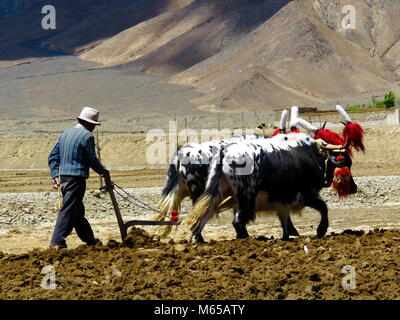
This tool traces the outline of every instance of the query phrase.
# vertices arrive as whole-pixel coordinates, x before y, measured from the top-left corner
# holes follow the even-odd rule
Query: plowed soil
[[[21,198],[21,194],[9,194],[2,207],[3,223],[13,218],[19,218],[1,230],[0,249],[8,253],[0,253],[0,299],[223,299],[400,299],[400,258],[399,199],[396,178],[389,175],[399,175],[398,126],[366,128],[367,154],[356,154],[353,167],[353,176],[381,176],[360,181],[360,189],[357,195],[339,203],[330,198],[330,233],[320,240],[315,237],[316,224],[320,218],[318,213],[308,213],[301,217],[293,216],[293,221],[302,236],[287,242],[278,239],[282,232],[277,219],[272,217],[268,220],[257,219],[255,224],[248,227],[251,238],[236,241],[230,213],[219,222],[210,222],[203,233],[207,244],[199,245],[187,242],[188,237],[180,227],[167,240],[159,241],[140,229],[133,229],[125,246],[112,239],[118,239],[118,230],[115,219],[105,200],[96,200],[88,193],[86,199],[88,215],[96,234],[105,244],[94,247],[85,247],[74,234],[67,238],[70,249],[47,249],[54,223],[49,223],[55,197],[48,204],[33,208],[33,204],[46,196],[38,194],[38,200],[31,197]],[[51,190],[50,179],[41,172],[4,172],[0,174],[0,192],[47,191]],[[113,179],[124,187],[163,186],[166,170],[143,170],[135,172],[112,172]],[[113,153],[104,145],[104,162],[114,166],[124,165],[115,160],[122,157],[123,148],[116,139],[112,145],[121,148]],[[45,289],[43,267],[51,265],[55,268],[56,289]],[[355,289],[343,288],[342,283],[348,275],[341,272],[347,266],[355,271]],[[156,203],[159,199],[159,191],[136,194],[144,200]],[[16,156],[13,163],[24,168],[29,167],[22,156]],[[35,156],[41,167],[45,167],[46,152]],[[93,174],[87,189],[93,188],[99,183]],[[132,208],[122,207],[124,215],[133,212]],[[134,165],[141,165],[144,157],[138,156]],[[145,219],[150,217],[134,215],[126,218]],[[145,149],[145,145],[138,142],[137,149]],[[23,145],[29,146],[28,138]],[[17,199],[25,199],[19,204]],[[145,229],[153,234],[153,229]],[[26,154],[32,154],[28,148]],[[367,231],[350,231],[346,229]]]
[[[224,299],[400,299],[400,230],[385,231],[381,229],[368,232],[346,230],[340,234],[331,234],[321,240],[313,237],[300,237],[290,242],[261,237],[241,240],[214,241],[199,246],[185,241],[176,244],[171,240],[167,243],[158,241],[139,229],[132,229],[125,246],[113,241],[94,247],[81,246],[73,250],[62,249],[58,250],[32,251],[22,255],[1,255],[0,299]],[[41,286],[45,277],[41,272],[45,265],[54,265],[56,273],[56,289],[45,289]],[[346,279],[342,270],[346,265],[355,268],[355,289],[347,289],[342,286]]]

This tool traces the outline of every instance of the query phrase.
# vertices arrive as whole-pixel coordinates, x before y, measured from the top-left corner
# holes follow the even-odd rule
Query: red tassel
[[[319,129],[316,134],[317,139],[318,137],[325,141],[327,143],[335,145],[340,145],[344,146],[345,144],[345,142],[340,135],[327,129]]]
[[[334,171],[334,176],[332,184],[333,187],[337,193],[339,197],[347,197],[351,192],[351,173],[349,168],[348,167],[344,167],[340,168],[336,167]]]
[[[364,132],[361,126],[357,123],[353,123],[349,122],[345,126],[342,134],[344,138],[350,146],[354,147],[356,151],[361,151],[365,152],[365,147],[363,143]]]
[[[272,135],[272,137],[282,133],[285,133],[287,132],[286,131],[282,131],[281,129],[276,129]],[[300,133],[300,129],[296,128],[292,130],[291,130],[288,132],[287,133],[295,133]]]
[[[331,131],[327,129],[319,129],[314,137],[314,139],[318,139],[319,138],[330,144],[344,146],[346,142],[345,141],[339,134]],[[352,156],[352,153],[349,147],[346,151],[349,156]]]
[[[281,130],[280,129],[276,129],[272,135],[273,136],[275,136],[281,133]]]
[[[171,214],[170,222],[174,222],[179,220],[178,214],[179,214],[177,210],[173,210],[172,209]]]

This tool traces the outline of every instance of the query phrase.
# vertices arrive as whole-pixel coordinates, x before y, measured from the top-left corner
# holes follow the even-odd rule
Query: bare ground
[[[204,245],[192,245],[183,241],[176,245],[173,241],[166,243],[155,241],[138,229],[133,229],[125,247],[111,240],[104,246],[89,247],[81,246],[74,250],[35,250],[23,255],[4,255],[1,259],[0,299],[191,299],[400,299],[399,245],[400,231],[372,231],[368,233],[347,231],[339,235],[335,234],[319,239],[312,237],[301,237],[291,242],[285,242],[262,237],[254,239],[213,241]],[[51,290],[42,288],[44,275],[40,273],[47,264],[55,267],[57,288]],[[346,289],[342,285],[346,274],[340,274],[345,266],[355,267],[355,288]]]
[[[393,188],[388,199],[380,204],[368,205],[369,201],[385,196],[386,178],[392,175],[399,175],[398,154],[395,143],[398,136],[398,127],[367,128],[367,154],[355,156],[353,173],[355,177],[381,175],[379,188],[373,184],[368,192],[363,190],[367,203],[362,205],[356,201],[333,207],[329,211],[330,225],[327,236],[318,240],[315,235],[319,219],[318,213],[307,209],[302,216],[293,216],[293,221],[302,236],[289,242],[280,241],[281,229],[277,217],[258,218],[249,228],[251,238],[237,241],[231,224],[232,214],[227,212],[207,225],[204,231],[206,245],[195,245],[187,242],[190,236],[183,228],[174,229],[169,238],[160,241],[135,229],[126,247],[119,245],[119,231],[111,209],[102,216],[91,215],[90,221],[97,236],[103,241],[104,245],[93,248],[84,247],[74,233],[67,239],[70,249],[58,251],[47,249],[54,222],[40,223],[36,225],[10,225],[0,230],[0,278],[0,299],[399,299],[400,277],[399,257],[400,221],[400,194]],[[1,171],[0,176],[1,192],[50,191],[50,181],[46,172],[26,171]],[[145,170],[111,172],[115,181],[125,187],[139,187],[162,186],[165,178],[165,170]],[[41,271],[46,264],[55,266],[57,274],[57,290],[45,290],[40,286],[44,276]],[[348,264],[356,269],[356,288],[348,290],[342,288],[342,268]],[[93,175],[88,183],[89,189],[98,187],[98,179]],[[112,155],[105,151],[105,158],[114,161],[121,155],[116,152]],[[124,206],[122,212],[125,219],[138,218],[131,215]],[[140,218],[148,219],[153,215],[143,212]],[[149,227],[145,231],[153,235],[155,230]],[[156,191],[154,201],[160,195]]]

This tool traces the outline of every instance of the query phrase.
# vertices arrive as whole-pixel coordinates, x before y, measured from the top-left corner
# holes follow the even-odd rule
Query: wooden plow
[[[121,214],[118,203],[115,196],[114,189],[114,183],[110,181],[106,181],[106,185],[99,190],[104,193],[108,192],[110,196],[113,206],[117,220],[120,232],[122,242],[124,243],[127,236],[127,231],[129,227],[138,225],[155,226],[169,225],[171,226],[180,224],[180,221],[161,221],[139,220],[133,220],[125,222],[124,221]],[[159,212],[149,207],[153,211]]]

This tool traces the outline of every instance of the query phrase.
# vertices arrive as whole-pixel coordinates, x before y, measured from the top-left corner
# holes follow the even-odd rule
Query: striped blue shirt
[[[108,170],[101,164],[96,155],[94,138],[91,132],[89,131],[80,124],[63,132],[60,136],[57,143],[49,155],[48,160],[51,176],[54,180],[58,175],[79,176],[86,178],[89,178],[89,168],[91,168],[100,175],[105,173]]]

